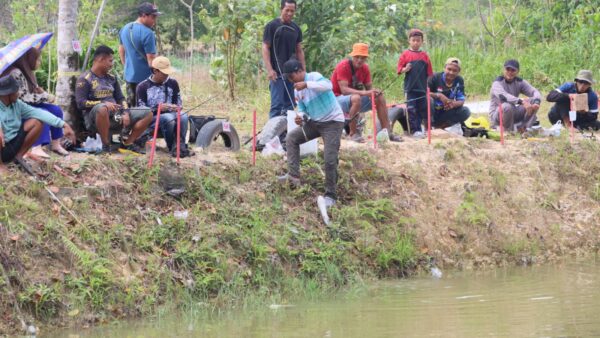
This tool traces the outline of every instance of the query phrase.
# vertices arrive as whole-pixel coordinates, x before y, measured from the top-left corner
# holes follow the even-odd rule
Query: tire
[[[223,124],[224,120],[214,120],[205,124],[198,133],[196,139],[196,146],[201,147],[205,149],[211,146],[213,142],[220,138],[222,141],[225,148],[231,151],[240,151],[240,140],[237,132],[233,125],[230,125],[230,131],[228,132],[223,131]]]

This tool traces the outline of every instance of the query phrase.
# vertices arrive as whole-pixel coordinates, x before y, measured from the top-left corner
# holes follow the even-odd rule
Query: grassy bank
[[[285,171],[282,159],[259,159],[257,167],[249,167],[249,153],[202,155],[181,166],[186,192],[179,200],[167,195],[162,184],[174,169],[165,158],[159,167],[147,170],[142,158],[118,157],[112,158],[92,157],[48,164],[48,188],[59,196],[62,204],[53,203],[43,185],[17,172],[3,180],[0,190],[0,262],[4,272],[0,277],[0,312],[4,314],[0,332],[19,331],[21,319],[34,321],[38,326],[91,325],[115,319],[148,315],[164,309],[184,308],[199,301],[207,312],[243,306],[251,300],[285,303],[291,299],[328,292],[365,279],[406,276],[434,261],[443,268],[477,268],[509,264],[527,264],[553,260],[564,255],[589,253],[597,250],[600,191],[600,147],[596,141],[582,140],[572,147],[565,138],[541,143],[513,140],[504,148],[489,140],[439,140],[431,147],[424,141],[393,145],[374,155],[346,144],[340,161],[339,202],[333,211],[333,224],[327,228],[320,222],[314,197],[323,190],[322,160],[306,159],[302,166],[305,185],[294,190],[276,184],[274,176]],[[412,161],[403,161],[399,155],[411,157]]]

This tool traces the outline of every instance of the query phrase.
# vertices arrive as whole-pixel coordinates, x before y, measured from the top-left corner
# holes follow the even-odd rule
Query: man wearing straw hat
[[[369,66],[366,62],[369,56],[369,48],[367,44],[363,43],[354,43],[352,51],[349,55],[351,58],[342,60],[335,68],[331,78],[333,86],[333,91],[344,113],[349,120],[349,135],[352,141],[360,143],[365,141],[357,130],[359,114],[372,110],[371,94],[375,93],[375,102],[378,117],[382,127],[388,130],[390,140],[396,142],[402,141],[401,137],[393,134],[388,116],[388,111],[384,95],[382,91],[373,88]]]
[[[596,83],[590,70],[580,70],[575,78],[575,82],[569,82],[565,83],[558,88],[551,91],[547,97],[547,102],[556,102],[548,114],[548,118],[553,125],[559,120],[563,122],[565,126],[570,127],[571,123],[569,116],[569,111],[571,110],[570,95],[577,94],[582,94],[587,96],[587,109],[579,107],[573,107],[576,111],[576,118],[573,122],[574,127],[580,129],[589,129],[600,130],[600,121],[598,121],[598,97],[592,89],[592,85]]]

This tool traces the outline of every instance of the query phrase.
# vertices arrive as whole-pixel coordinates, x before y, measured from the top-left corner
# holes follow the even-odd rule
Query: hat
[[[520,68],[519,62],[517,60],[511,59],[509,60],[507,60],[504,64],[504,68],[511,68],[517,70],[521,69]]]
[[[302,69],[302,65],[298,60],[294,59],[290,59],[283,64],[282,73],[287,76],[288,75],[292,73],[296,72]]]
[[[446,60],[445,65],[447,65],[451,63],[456,64],[459,68],[460,70],[461,66],[461,62],[458,58],[454,57],[451,57]]]
[[[590,84],[595,84],[595,80],[593,78],[592,72],[589,70],[580,70],[575,78],[576,81],[584,81],[589,83]]]
[[[353,46],[352,51],[349,55],[353,57],[356,56],[368,57],[369,55],[369,48],[368,44],[364,43],[355,43]]]
[[[7,75],[1,78],[0,79],[0,95],[9,95],[14,93],[17,92],[19,87],[17,82],[11,75]]]
[[[411,29],[408,34],[409,39],[410,37],[417,36],[424,37],[423,31],[419,30],[421,29]]]
[[[175,69],[171,67],[171,65],[170,61],[167,57],[161,56],[157,56],[152,62],[152,68],[156,69],[160,71],[165,74],[170,75],[174,73]]]
[[[138,6],[138,14],[143,15],[141,14],[152,15],[157,15],[157,16],[162,14],[163,13],[159,12],[157,6],[148,2],[144,2]]]

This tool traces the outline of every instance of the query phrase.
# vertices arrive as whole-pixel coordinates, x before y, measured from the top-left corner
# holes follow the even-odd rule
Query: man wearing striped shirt
[[[332,83],[318,72],[307,73],[299,61],[293,59],[284,63],[282,71],[289,81],[294,84],[295,92],[299,113],[296,117],[296,122],[300,127],[288,132],[287,139],[288,174],[279,178],[283,181],[287,181],[293,185],[300,185],[300,175],[299,171],[300,159],[300,145],[321,136],[324,144],[324,151],[326,186],[326,192],[324,196],[318,196],[317,201],[325,223],[329,222],[326,210],[335,204],[337,198],[336,190],[338,175],[337,171],[339,150],[344,123],[344,115],[332,90]]]

